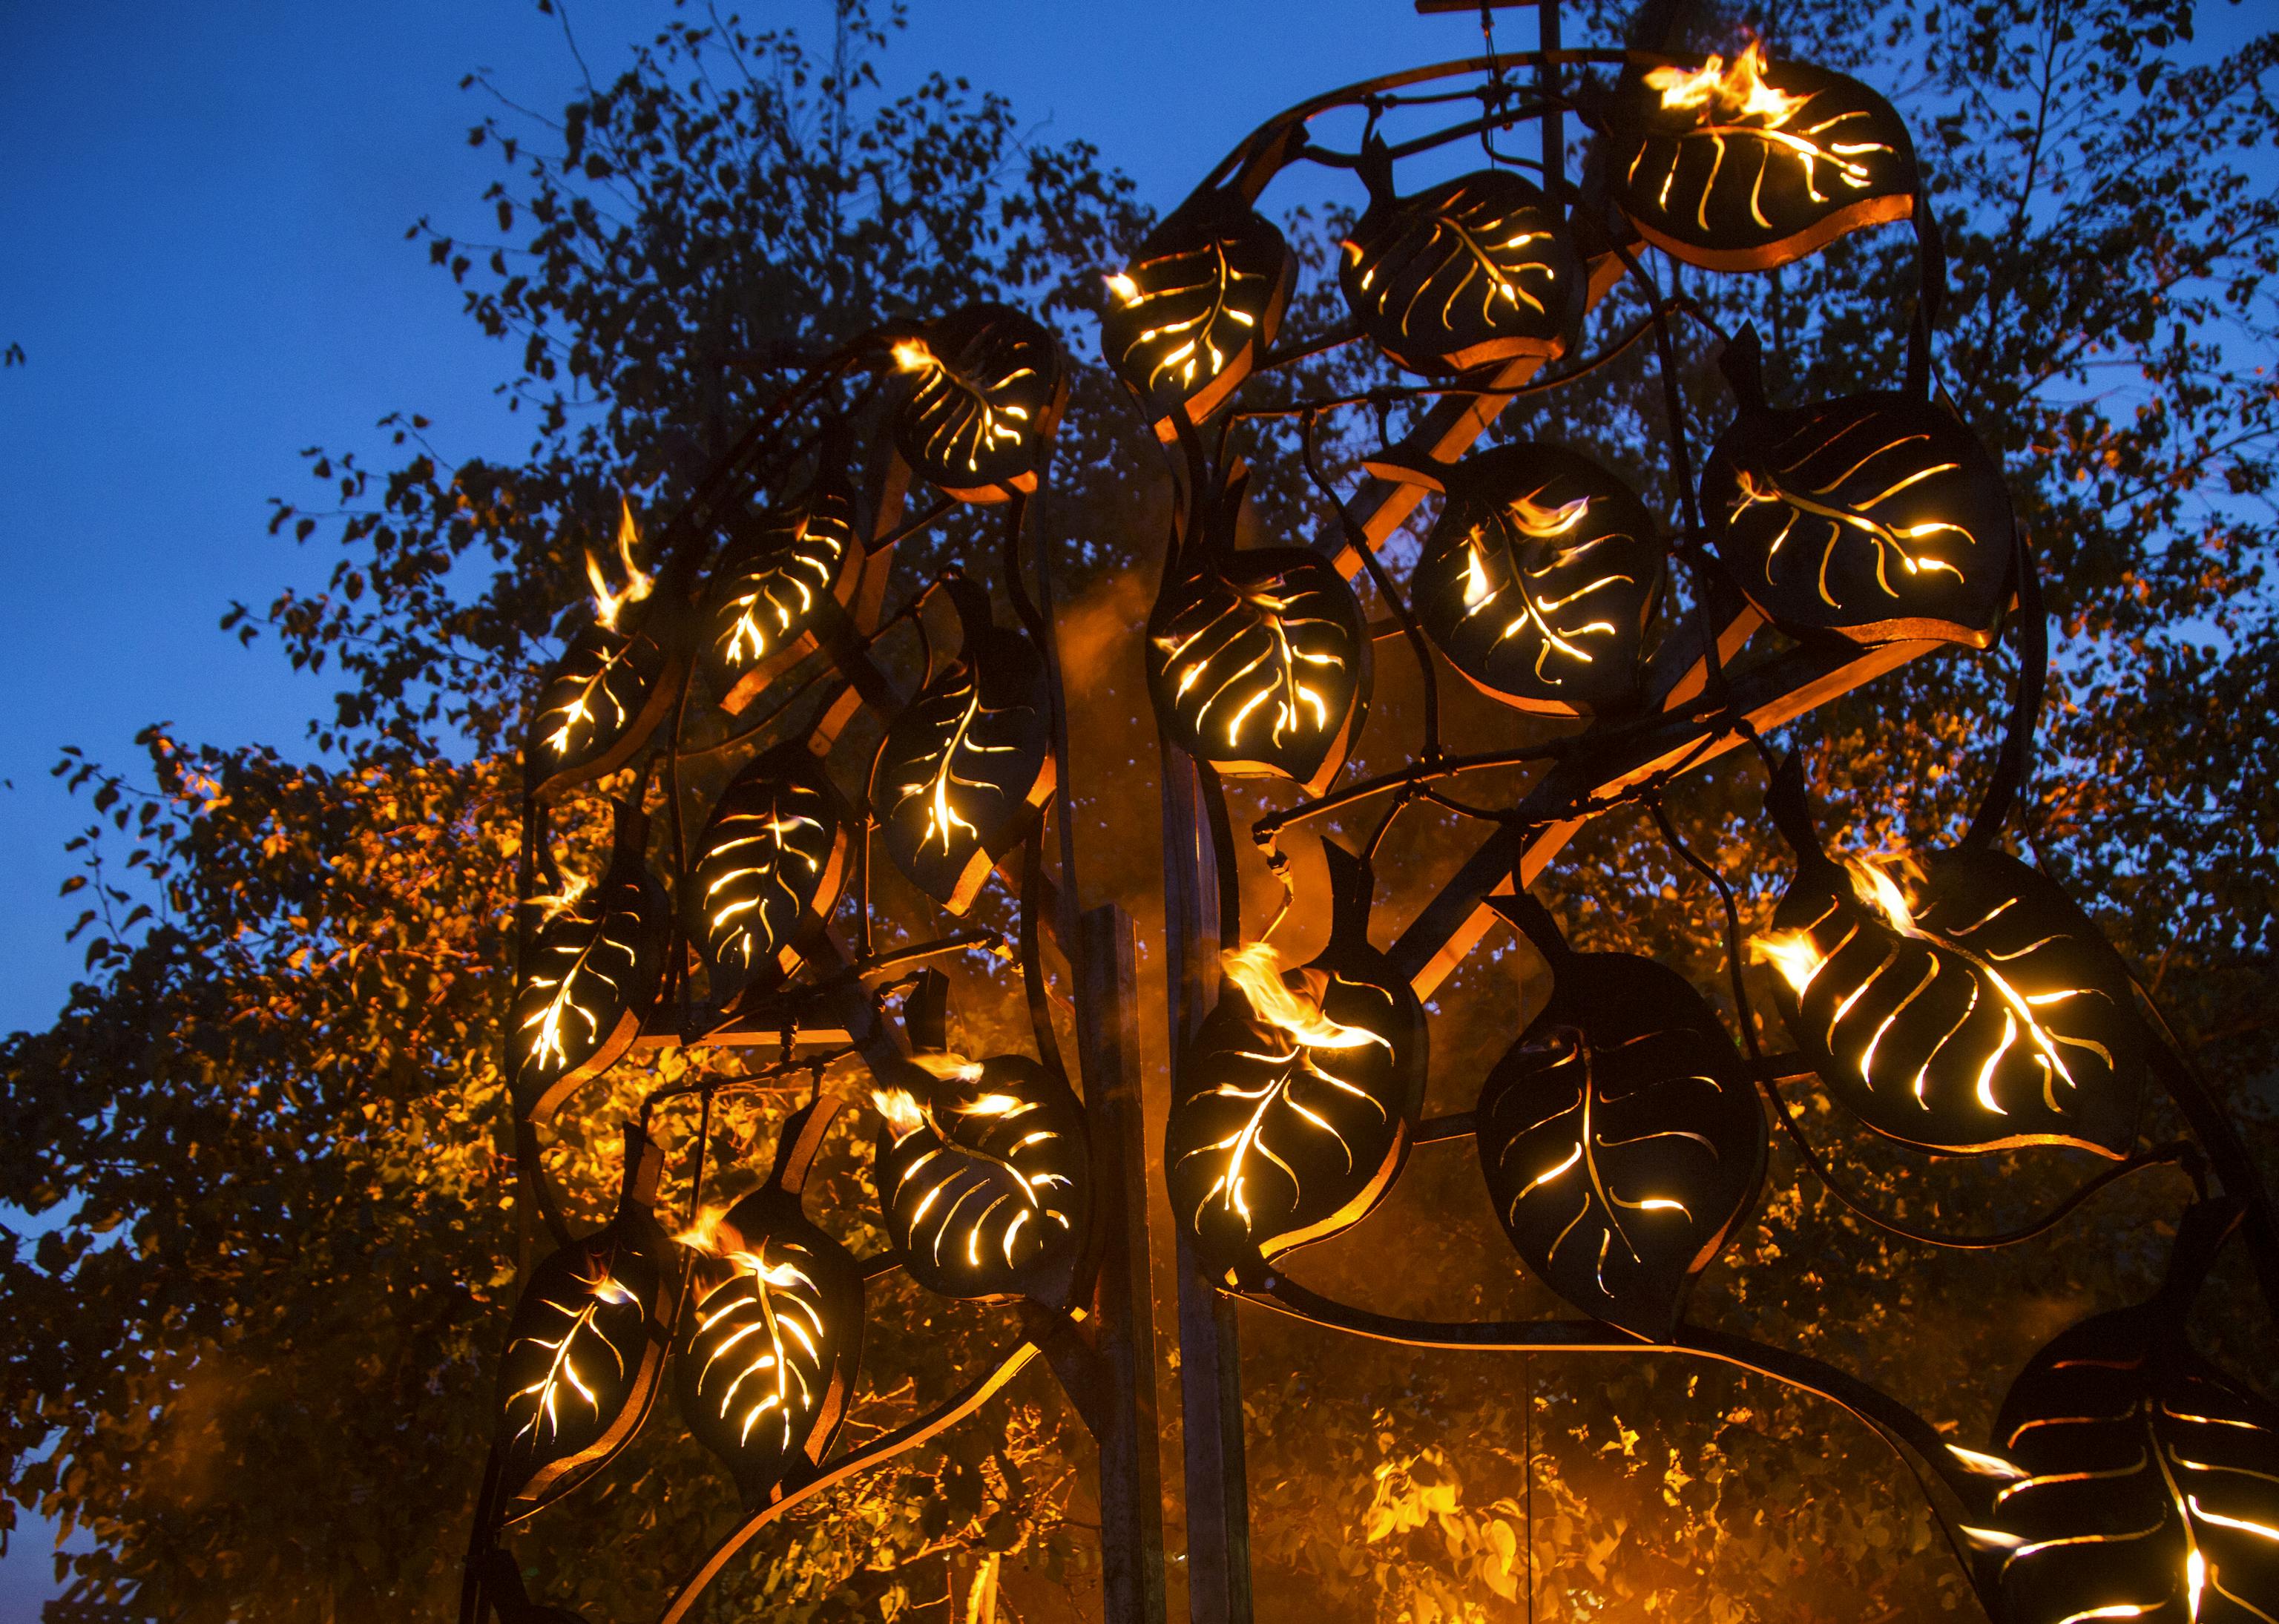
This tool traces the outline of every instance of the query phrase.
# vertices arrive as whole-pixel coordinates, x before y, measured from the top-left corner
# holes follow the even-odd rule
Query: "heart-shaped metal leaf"
[[[1173,1214],[1208,1262],[1226,1279],[1255,1284],[1266,1260],[1343,1230],[1364,1217],[1389,1189],[1405,1160],[1423,1103],[1426,1063],[1426,1023],[1413,989],[1368,941],[1369,877],[1362,863],[1327,841],[1334,917],[1329,945],[1311,964],[1288,971],[1262,943],[1228,953],[1223,961],[1228,977],[1218,1002],[1187,1044],[1178,1066],[1165,1143],[1165,1169]]]
[[[550,912],[527,948],[509,1022],[510,1079],[518,1115],[526,1120],[545,1121],[578,1084],[606,1070],[630,1046],[657,996],[671,928],[670,903],[641,858],[647,820],[637,813],[621,813],[612,861],[601,883],[592,890],[541,900]]]
[[[1523,710],[1575,715],[1621,704],[1637,692],[1638,648],[1665,559],[1652,517],[1628,486],[1587,457],[1548,445],[1502,445],[1464,459],[1446,476],[1449,498],[1423,550],[1412,583],[1412,597],[1423,630],[1455,668],[1484,693]]]
[[[628,1130],[625,1190],[617,1213],[605,1227],[556,1251],[534,1269],[515,1310],[499,1375],[497,1457],[501,1502],[510,1518],[519,1518],[566,1492],[607,1463],[638,1431],[654,1401],[669,1339],[673,1269],[666,1239],[651,1212],[663,1156],[637,1128]]]
[[[525,772],[540,798],[619,769],[641,747],[670,707],[680,662],[668,652],[669,639],[660,634],[661,613],[622,613],[623,625],[597,619],[576,635],[543,681],[524,748]]]
[[[953,913],[964,913],[997,861],[1016,846],[1055,785],[1050,744],[1050,697],[1042,660],[1024,633],[993,624],[986,594],[961,578],[947,585],[959,614],[963,640],[960,654],[887,728],[871,773],[870,797],[890,859],[914,885]]]
[[[1159,726],[1178,745],[1230,777],[1271,776],[1291,778],[1316,794],[1339,772],[1366,718],[1372,674],[1371,647],[1354,590],[1326,558],[1304,548],[1270,548],[1221,553],[1207,549],[1165,586],[1147,622],[1146,652],[1149,688]]]
[[[1582,1312],[1657,1340],[1672,1335],[1694,1281],[1727,1244],[1754,1199],[1766,1165],[1767,1126],[1747,1070],[1714,1010],[1683,977],[1650,960],[1622,954],[1572,954],[1541,907],[1524,896],[1490,901],[1544,951],[1555,977],[1551,1000],[1489,1075],[1476,1115],[1478,1151],[1492,1201],[1516,1252],[1555,1291]]]
[[[1752,952],[1776,968],[1776,997],[1792,1037],[1833,1097],[1876,1130],[1915,1145],[1948,1152],[1984,1151],[2031,1144],[2069,1144],[2117,1156],[2134,1137],[2142,1086],[2142,1036],[2125,969],[2084,915],[2046,877],[2000,850],[1962,849],[1934,856],[1919,869],[1909,861],[1852,859],[1841,868],[1812,846],[1799,853],[1799,873]]]
[[[682,1238],[697,1252],[693,1300],[675,1361],[676,1399],[693,1436],[728,1466],[748,1505],[764,1505],[821,1462],[842,1419],[859,1360],[863,1312],[862,1272],[845,1249],[805,1218],[795,1194],[770,1184],[745,1198],[710,1226]]]
[[[2063,1332],[2036,1355],[2014,1384],[1996,1421],[1992,1455],[1969,1458],[1999,1479],[1990,1526],[1966,1530],[1994,1572],[2007,1616],[2022,1624],[2060,1624],[2063,1620],[2135,1619],[2155,1624],[2249,1624],[2279,1616],[2279,1409],[2193,1352],[2183,1335],[2190,1300],[2163,1299],[2091,1318]],[[2182,1245],[2201,1207],[2189,1213]]]
[[[894,361],[914,379],[894,423],[896,445],[913,470],[955,498],[975,502],[999,502],[1013,492],[1032,492],[1064,401],[1066,384],[1057,344],[1049,328],[1008,305],[972,305],[927,326],[923,335],[894,344]]]
[[[884,1119],[877,1141],[874,1178],[886,1236],[904,1269],[929,1291],[955,1298],[993,1299],[1066,1290],[1064,1279],[1086,1241],[1090,1198],[1088,1151],[1082,1108],[1064,1081],[1025,1056],[1005,1055],[972,1064],[952,1055],[920,1053],[917,1063],[934,1077],[924,1093],[892,1088],[873,1095]]]
[[[853,497],[843,477],[832,467],[797,502],[742,519],[712,577],[705,597],[706,652],[730,680],[721,707],[734,714],[744,710],[779,673],[813,647],[815,622],[828,601],[847,601],[859,576],[863,550],[856,534]]]
[[[2014,517],[2001,470],[1966,427],[1940,407],[1896,393],[1873,393],[1792,411],[1745,410],[1722,437],[1703,474],[1702,500],[1716,552],[1736,583],[1766,617],[1791,632],[1835,632],[1863,644],[1934,639],[1983,648],[1991,641],[2012,582],[2016,544]]]
[[[834,909],[843,886],[851,816],[823,766],[802,741],[791,740],[757,756],[725,788],[696,843],[684,899],[684,927],[711,968],[716,1000],[748,981],[789,976],[801,963],[802,946]]]
[[[1183,408],[1195,424],[1206,420],[1248,374],[1254,362],[1273,341],[1293,282],[1293,263],[1282,234],[1237,191],[1214,190],[1198,194],[1162,222],[1123,272],[1108,279],[1109,297],[1102,316],[1102,353],[1119,378],[1144,402],[1163,439],[1173,439],[1170,415]]]
[[[1339,281],[1348,304],[1373,341],[1397,364],[1412,372],[1440,375],[1523,356],[1550,359],[1563,352],[1585,309],[1586,279],[1583,259],[1559,210],[1532,185],[1508,171],[1485,170],[1457,178],[1403,199],[1373,185],[1371,203],[1343,244]]]
[[[1627,75],[1614,99],[1610,154],[1615,202],[1647,240],[1684,263],[1715,271],[1763,271],[1807,256],[1850,230],[1910,217],[1919,176],[1905,123],[1883,98],[1851,79],[1799,63],[1768,62],[1753,42],[1732,64],[1713,56],[1698,67],[1664,66]]]

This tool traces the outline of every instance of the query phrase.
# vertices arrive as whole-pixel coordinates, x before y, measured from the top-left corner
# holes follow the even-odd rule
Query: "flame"
[[[898,1143],[925,1125],[925,1113],[919,1101],[908,1091],[899,1088],[889,1088],[872,1091],[871,1101],[886,1122]]]
[[[808,1283],[806,1275],[791,1264],[771,1265],[756,1254],[740,1251],[730,1254],[729,1260],[740,1270],[748,1271],[766,1285],[780,1290]]]
[[[706,1206],[690,1226],[672,1237],[674,1243],[709,1255],[720,1256],[718,1232],[728,1209],[724,1206]]]
[[[602,564],[589,548],[585,555],[586,570],[593,589],[597,619],[602,626],[615,631],[624,608],[648,598],[655,586],[655,578],[640,569],[633,557],[633,549],[641,538],[628,501],[621,497],[621,518],[617,537],[617,548],[627,583],[623,592],[614,593],[610,589]]]
[[[1513,522],[1525,534],[1532,538],[1547,539],[1562,535],[1572,530],[1586,514],[1591,500],[1585,495],[1553,507],[1546,507],[1527,497],[1521,497],[1511,503],[1508,509]]]
[[[592,1296],[598,1301],[613,1306],[625,1306],[635,1305],[638,1299],[631,1290],[613,1276],[605,1274],[590,1283],[588,1288]]]
[[[1915,872],[1912,860],[1897,854],[1873,859],[1852,858],[1845,860],[1854,893],[1861,902],[1881,913],[1893,929],[1906,935],[1919,935],[1908,898],[1883,865],[1891,864]]]
[[[532,896],[524,905],[540,909],[540,924],[546,924],[574,908],[590,890],[590,883],[581,876],[573,875],[566,877],[561,892]]]
[[[924,341],[917,340],[897,341],[892,347],[891,353],[896,366],[903,372],[922,372],[940,364]]]
[[[1700,68],[1690,70],[1672,65],[1655,69],[1645,75],[1646,86],[1661,92],[1661,105],[1667,110],[1711,107],[1725,115],[1764,119],[1770,126],[1781,126],[1810,99],[1780,91],[1766,82],[1762,73],[1767,62],[1760,42],[1752,40],[1729,67],[1722,56],[1711,55]]]
[[[1126,307],[1135,306],[1141,303],[1144,295],[1138,283],[1128,274],[1121,272],[1106,275],[1103,280],[1109,289]]]
[[[1493,595],[1493,590],[1487,575],[1485,558],[1479,548],[1475,545],[1467,548],[1467,563],[1462,601],[1466,609],[1475,609]]]
[[[1355,1049],[1372,1044],[1391,1050],[1390,1041],[1366,1029],[1345,1025],[1326,1017],[1316,993],[1292,989],[1284,978],[1279,954],[1268,943],[1257,942],[1227,951],[1221,956],[1222,971],[1244,996],[1259,1020],[1280,1029],[1308,1047],[1337,1050]]]
[[[932,1076],[948,1081],[969,1082],[976,1080],[983,1074],[982,1065],[954,1052],[917,1053],[912,1056],[912,1062]]]
[[[2186,1561],[2185,1574],[2188,1597],[2188,1616],[2197,1620],[2201,1597],[2207,1578],[2206,1564],[2201,1552],[2196,1548],[2189,1551]]]
[[[1016,1096],[1001,1093],[986,1093],[956,1107],[960,1114],[967,1115],[1000,1117],[1020,1114],[1025,1104]]]
[[[1808,932],[1799,931],[1773,933],[1751,938],[1748,950],[1753,961],[1769,961],[1800,998],[1826,961]]]
[[[1947,1450],[1965,1469],[1976,1475],[2014,1481],[2024,1478],[2027,1475],[2009,1461],[2000,1457],[1949,1444]]]

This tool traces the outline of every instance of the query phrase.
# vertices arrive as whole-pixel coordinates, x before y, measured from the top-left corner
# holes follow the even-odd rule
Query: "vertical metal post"
[[[1165,1624],[1166,1601],[1152,1285],[1134,926],[1128,914],[1108,903],[1081,915],[1078,946],[1081,1066],[1092,1138],[1094,1185],[1104,1239],[1097,1292],[1099,1345],[1109,1378],[1098,1465],[1105,1624]]]
[[[1541,153],[1546,188],[1555,185],[1564,176],[1563,113],[1547,103],[1560,93],[1561,73],[1557,66],[1546,60],[1539,68],[1539,85],[1547,104],[1540,120]],[[1538,0],[1539,50],[1547,56],[1562,49],[1559,0]]]
[[[1178,1318],[1184,1437],[1190,1616],[1193,1624],[1250,1624],[1252,1607],[1244,1431],[1238,1326],[1234,1302],[1216,1290],[1181,1232],[1178,1244]],[[1174,1093],[1184,1042],[1206,1013],[1216,981],[1218,922],[1216,853],[1199,799],[1201,788],[1192,762],[1167,745],[1162,749],[1168,1010]]]

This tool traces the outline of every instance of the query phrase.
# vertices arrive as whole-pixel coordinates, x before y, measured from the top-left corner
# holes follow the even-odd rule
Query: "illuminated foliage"
[[[1295,268],[1283,235],[1236,191],[1208,189],[1187,201],[1151,234],[1123,270],[1109,278],[1101,327],[1103,355],[1118,377],[1146,405],[1163,438],[1170,439],[1169,416],[1183,408],[1193,422],[1202,423],[1248,374],[1254,361],[1271,346],[1291,290]]]
[[[894,346],[894,362],[912,380],[895,417],[895,441],[913,470],[953,496],[977,502],[997,502],[1011,493],[1033,491],[1068,392],[1060,352],[1050,331],[1022,312],[1004,305],[981,304],[960,310]]]
[[[705,954],[717,981],[713,995],[719,1000],[748,979],[771,980],[797,969],[806,938],[831,915],[844,884],[850,815],[824,768],[801,741],[793,740],[754,758],[725,789],[696,840],[683,903],[688,937]]]
[[[758,697],[776,674],[814,646],[811,630],[826,601],[846,601],[859,574],[863,551],[856,532],[853,495],[837,470],[826,468],[807,492],[788,507],[749,516],[740,523],[707,587],[708,629],[705,653],[733,680],[720,701],[725,709],[740,713]]]

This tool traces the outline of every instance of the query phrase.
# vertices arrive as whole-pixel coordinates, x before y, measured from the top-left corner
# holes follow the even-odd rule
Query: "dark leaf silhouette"
[[[1776,996],[1792,1035],[1834,1097],[1875,1130],[1907,1143],[1945,1151],[1974,1151],[2060,1142],[2116,1154],[2135,1135],[2143,1046],[2125,969],[2082,912],[2046,877],[2001,851],[1960,850],[1934,856],[1925,865],[1853,859],[1841,868],[1813,848],[1800,854],[1799,875],[1753,952],[1775,966]]]
[[[1016,846],[1054,788],[1055,769],[1050,749],[1050,702],[1042,661],[1024,633],[992,624],[987,601],[977,587],[961,580],[950,586],[964,635],[960,654],[887,728],[871,771],[871,799],[890,859],[920,890],[954,913],[963,913],[998,860]]]
[[[1408,199],[1391,195],[1388,166],[1371,181],[1371,202],[1343,246],[1339,280],[1347,303],[1377,346],[1404,369],[1431,374],[1453,372],[1523,356],[1550,358],[1562,353],[1584,311],[1587,283],[1583,259],[1560,211],[1534,186],[1508,171],[1485,170],[1441,183]]]
[[[715,571],[706,594],[706,653],[731,679],[720,703],[732,713],[745,709],[775,676],[813,647],[812,629],[827,601],[845,601],[859,575],[863,550],[856,532],[853,497],[837,471],[829,469],[802,498],[785,508],[746,517]]]
[[[1008,305],[979,304],[958,311],[894,347],[896,362],[914,379],[894,422],[896,445],[912,469],[951,496],[986,502],[1033,490],[1067,391],[1058,348],[1049,328]]]
[[[844,882],[850,816],[821,764],[800,740],[794,740],[756,757],[725,788],[696,841],[684,900],[685,927],[712,968],[716,999],[748,979],[788,976],[799,966],[802,946],[835,907]]]
[[[1769,620],[1792,632],[1832,631],[1865,643],[1933,638],[1984,648],[1990,643],[2014,573],[2015,525],[2000,470],[1969,431],[1942,408],[1898,394],[1878,392],[1791,411],[1745,410],[1721,439],[1703,474],[1703,509],[1717,553],[1739,587]]]
[[[971,1064],[954,1055],[920,1053],[917,1063],[933,1075],[925,1091],[882,1090],[873,1096],[884,1119],[877,1143],[874,1181],[888,1239],[907,1271],[931,1291],[955,1298],[989,1298],[1041,1294],[1058,1285],[1084,1244],[1089,1214],[1088,1152],[1082,1110],[1065,1082],[1026,1057],[1006,1055]]]
[[[1532,899],[1496,899],[1493,904],[1545,950],[1555,979],[1551,1000],[1487,1077],[1477,1113],[1478,1152],[1492,1203],[1515,1249],[1533,1270],[1579,1311],[1661,1340],[1673,1332],[1694,1280],[1730,1239],[1763,1177],[1767,1127],[1746,1069],[1712,1008],[1684,978],[1652,961],[1627,954],[1571,953]]]
[[[1203,555],[1167,586],[1149,617],[1146,650],[1150,692],[1159,722],[1178,745],[1228,776],[1285,776],[1316,793],[1340,770],[1366,717],[1372,672],[1370,645],[1354,591],[1327,559],[1305,548],[1273,548]]]
[[[2010,1616],[2026,1624],[2097,1618],[2139,1619],[2160,1624],[2247,1624],[2279,1617],[2279,1409],[2194,1352],[2183,1337],[2190,1297],[2167,1292],[2152,1303],[2096,1316],[2068,1329],[2038,1352],[2014,1383],[1996,1421],[1992,1456],[1977,1461],[2000,1480],[1989,1527],[1967,1529],[1994,1573]],[[2179,1238],[2182,1250],[2206,1209],[2192,1209]]]
[[[1123,272],[1110,278],[1102,319],[1102,353],[1118,376],[1144,403],[1168,440],[1170,414],[1182,408],[1200,424],[1247,378],[1255,361],[1273,341],[1293,281],[1293,263],[1282,234],[1237,192],[1214,190],[1191,199],[1158,226]]]
[[[623,627],[598,619],[577,634],[543,681],[524,749],[526,773],[536,793],[544,796],[625,766],[652,733],[670,706],[679,663],[669,654],[660,613],[622,615]]]
[[[1670,65],[1627,75],[1615,96],[1609,157],[1616,203],[1646,239],[1685,263],[1716,271],[1762,271],[1803,257],[1852,229],[1909,218],[1918,181],[1915,156],[1904,123],[1885,100],[1851,79],[1799,63],[1767,63],[1753,42],[1732,65],[1713,56],[1699,69]]]
[[[558,1250],[537,1267],[516,1306],[500,1371],[498,1457],[501,1501],[511,1517],[524,1515],[568,1491],[612,1458],[640,1429],[655,1398],[668,1340],[672,1276],[666,1240],[651,1211],[663,1156],[638,1129],[628,1131],[625,1187],[618,1211],[605,1227]]]
[[[1623,483],[1585,457],[1547,445],[1510,445],[1469,456],[1447,474],[1449,500],[1423,548],[1413,581],[1412,594],[1423,628],[1454,667],[1484,693],[1520,709],[1567,715],[1618,704],[1636,693],[1640,641],[1664,562],[1652,517]]]
[[[1272,950],[1257,944],[1225,955],[1226,984],[1217,1004],[1190,1040],[1178,1065],[1165,1144],[1166,1176],[1174,1215],[1216,1272],[1253,1284],[1266,1261],[1288,1250],[1341,1231],[1365,1216],[1390,1187],[1403,1163],[1423,1102],[1427,1030],[1414,992],[1367,939],[1370,877],[1360,862],[1327,842],[1335,916],[1330,941],[1320,956],[1301,969],[1284,971]]]
[[[545,900],[553,915],[541,926],[528,947],[510,1016],[508,1038],[513,1095],[518,1115],[539,1122],[549,1116],[577,1084],[606,1070],[630,1046],[657,995],[670,931],[670,904],[641,858],[647,820],[636,813],[621,813],[616,849],[603,879],[589,892]]]

